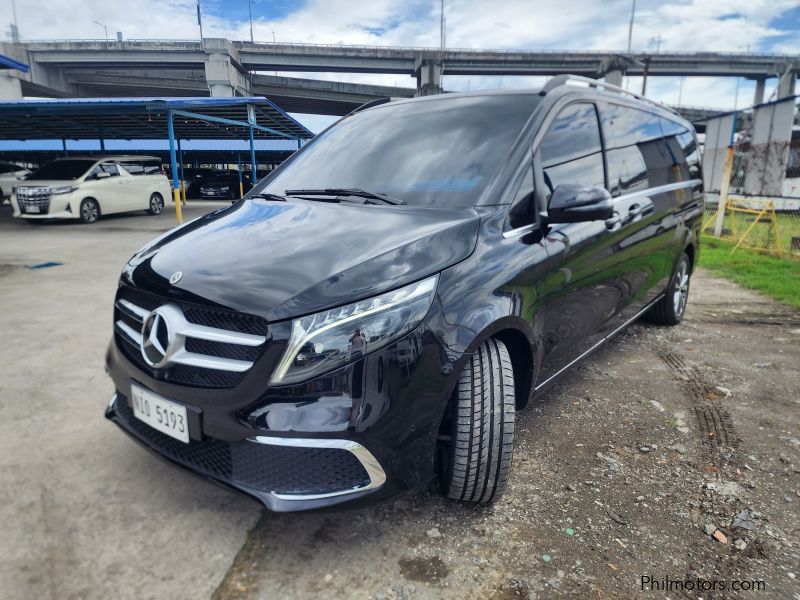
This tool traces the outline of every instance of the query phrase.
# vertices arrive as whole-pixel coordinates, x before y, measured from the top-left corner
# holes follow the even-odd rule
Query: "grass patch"
[[[734,243],[703,235],[700,249],[699,266],[709,270],[744,287],[759,291],[770,297],[800,309],[800,261],[775,257],[740,247],[731,257],[731,250],[735,247]]]

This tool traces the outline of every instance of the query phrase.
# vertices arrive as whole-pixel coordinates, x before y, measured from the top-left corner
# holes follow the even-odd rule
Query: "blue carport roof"
[[[0,100],[0,140],[55,139],[150,139],[167,136],[167,111],[183,111],[174,115],[175,137],[181,139],[216,139],[221,138],[248,139],[248,111],[255,115],[257,125],[264,129],[256,129],[253,136],[257,139],[308,139],[314,136],[310,131],[265,97],[236,97],[228,98],[191,97],[187,98],[95,98]],[[205,121],[190,114],[209,116],[223,121]]]
[[[20,71],[26,73],[30,70],[28,65],[9,56],[0,53],[0,69],[11,69]]]

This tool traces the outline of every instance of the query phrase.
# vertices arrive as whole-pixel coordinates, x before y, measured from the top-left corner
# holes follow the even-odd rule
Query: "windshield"
[[[353,188],[384,194],[408,203],[445,206],[470,206],[476,203],[538,102],[536,94],[507,94],[503,95],[469,96],[383,105],[345,118],[317,138],[277,175],[256,188],[253,193],[285,194],[286,190],[300,189]]]
[[[72,160],[58,160],[47,164],[30,175],[26,180],[74,180],[84,175],[88,170],[97,161],[90,159],[76,159]]]

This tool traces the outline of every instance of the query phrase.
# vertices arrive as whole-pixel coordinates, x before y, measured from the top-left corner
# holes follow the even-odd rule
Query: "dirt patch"
[[[506,497],[491,507],[473,507],[445,501],[434,488],[373,507],[325,513],[264,514],[217,592],[216,598],[304,597],[385,599],[396,598],[622,598],[663,597],[664,593],[642,588],[644,578],[723,582],[726,590],[673,593],[671,597],[730,598],[732,581],[763,582],[772,597],[792,597],[798,593],[800,530],[800,371],[800,314],[701,272],[694,283],[687,320],[677,329],[637,324],[574,370],[529,409],[519,414],[512,477]]]
[[[0,278],[9,275],[13,272],[21,268],[23,268],[18,265],[8,264],[0,264]]]
[[[434,584],[438,582],[449,574],[449,570],[440,557],[436,556],[428,558],[402,558],[399,561],[400,573],[407,580]]]

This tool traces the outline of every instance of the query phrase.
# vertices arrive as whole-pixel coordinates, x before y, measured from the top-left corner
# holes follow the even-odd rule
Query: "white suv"
[[[141,210],[146,210],[149,214],[158,215],[171,200],[170,184],[161,167],[160,159],[154,157],[132,156],[109,156],[101,158],[87,157],[59,159],[47,164],[33,173],[15,187],[11,199],[15,217],[33,220],[54,219],[79,219],[86,224],[94,222],[102,215]]]
[[[18,185],[20,181],[26,178],[31,172],[24,167],[13,163],[0,162],[0,204],[2,204],[3,200],[10,197],[12,192],[12,188]]]

